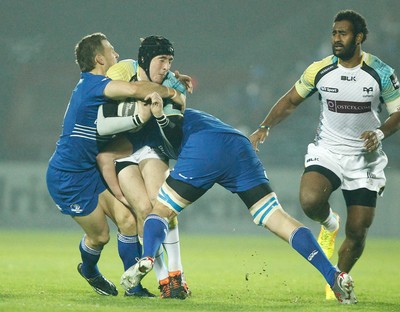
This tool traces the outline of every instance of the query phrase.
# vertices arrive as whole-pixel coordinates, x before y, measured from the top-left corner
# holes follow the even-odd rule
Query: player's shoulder
[[[130,81],[132,77],[136,74],[136,70],[137,66],[136,65],[136,61],[132,59],[124,59],[115,64],[109,68],[106,75],[113,80],[119,80]]]
[[[393,70],[389,65],[384,62],[378,57],[370,53],[364,52],[364,63],[379,73],[389,73],[393,72]]]
[[[317,74],[318,73],[322,70],[326,68],[330,68],[332,66],[336,66],[337,62],[337,57],[336,57],[333,55],[329,55],[329,56],[314,62],[310,64],[306,70],[307,71],[311,73]]]
[[[303,96],[303,97],[308,96],[311,94],[313,88],[315,88],[317,81],[323,76],[336,68],[337,68],[337,57],[331,55],[319,60],[315,61],[308,66],[301,77],[296,84],[298,88],[295,89],[303,88],[303,91],[298,90],[299,94]]]

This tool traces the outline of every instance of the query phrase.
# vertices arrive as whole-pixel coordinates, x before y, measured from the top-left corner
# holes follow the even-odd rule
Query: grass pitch
[[[80,258],[78,247],[82,232],[22,232],[1,230],[0,238],[0,311],[19,312],[97,311],[101,312],[152,311],[345,311],[400,311],[400,298],[398,294],[400,279],[398,264],[400,256],[400,240],[369,239],[363,256],[352,272],[359,302],[357,305],[343,306],[334,301],[324,301],[324,281],[322,276],[287,244],[267,232],[257,236],[226,235],[220,236],[201,236],[181,233],[182,256],[188,283],[193,293],[192,297],[186,300],[173,300],[124,298],[122,287],[118,287],[120,294],[116,297],[106,297],[97,295],[75,270]],[[122,272],[122,264],[117,254],[116,234],[112,233],[113,240],[105,247],[99,265],[103,274],[118,286]],[[159,294],[155,275],[152,271],[143,281],[143,285],[153,292]]]

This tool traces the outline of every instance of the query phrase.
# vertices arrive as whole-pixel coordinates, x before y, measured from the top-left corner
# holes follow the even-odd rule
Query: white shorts
[[[164,161],[168,160],[166,156],[164,155],[159,151],[158,150],[148,146],[145,146],[136,151],[131,155],[127,157],[121,158],[116,160],[116,162],[130,162],[135,164],[139,164],[142,161],[146,159],[159,159]]]
[[[306,168],[313,165],[318,165],[328,169],[334,173],[341,181],[341,189],[346,190],[354,190],[362,188],[366,188],[372,191],[381,192],[385,186],[386,178],[384,173],[384,169],[388,162],[386,154],[381,149],[371,153],[356,155],[346,155],[336,154],[324,148],[317,146],[312,142],[308,147],[307,153],[305,157],[305,166]]]

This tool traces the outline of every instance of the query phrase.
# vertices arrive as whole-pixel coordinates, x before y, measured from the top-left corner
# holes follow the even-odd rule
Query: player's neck
[[[347,60],[343,60],[341,58],[339,62],[340,64],[340,65],[346,68],[353,68],[361,64],[363,57],[363,53],[361,49],[359,48],[357,48],[355,53],[354,53],[353,57]]]
[[[101,65],[97,65],[94,69],[89,72],[93,74],[94,75],[101,75],[106,76],[106,73],[109,67],[107,69],[105,66]]]

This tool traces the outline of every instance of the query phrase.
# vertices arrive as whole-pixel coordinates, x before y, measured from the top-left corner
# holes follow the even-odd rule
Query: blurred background
[[[79,78],[79,68],[74,62],[74,46],[83,36],[95,32],[104,32],[122,59],[137,58],[140,37],[157,34],[165,36],[174,43],[176,53],[173,68],[193,76],[196,92],[188,97],[188,106],[209,112],[248,134],[255,130],[275,101],[287,91],[310,63],[331,54],[330,38],[333,16],[341,9],[353,9],[365,16],[370,33],[362,49],[376,55],[399,72],[400,24],[399,16],[400,4],[399,0],[360,0],[356,1],[294,0],[149,0],[143,1],[107,0],[51,0],[1,0],[0,5],[1,100],[0,109],[0,227],[47,228],[78,228],[69,218],[61,215],[48,195],[44,177],[48,160],[52,153],[61,130],[62,119],[71,93]],[[314,223],[305,217],[298,203],[298,189],[307,144],[313,140],[319,114],[319,105],[317,95],[309,99],[290,117],[271,131],[270,138],[261,147],[259,155],[265,165],[273,186],[286,210],[305,224],[317,229]],[[258,233],[259,229],[253,225],[246,209],[238,197],[217,186],[181,215],[181,230],[188,232],[217,232]],[[400,184],[400,133],[385,141],[384,148],[390,159],[386,172],[388,180],[385,195],[378,203],[376,220],[371,229],[371,235],[400,237],[398,222],[400,214],[397,194]],[[340,191],[332,197],[332,207],[344,216],[346,212]],[[381,115],[383,121],[387,116],[385,111]]]

